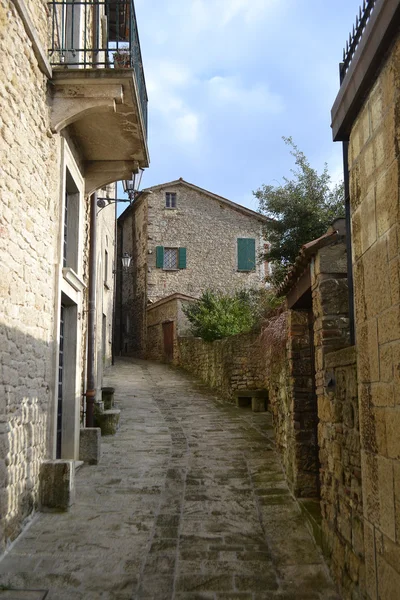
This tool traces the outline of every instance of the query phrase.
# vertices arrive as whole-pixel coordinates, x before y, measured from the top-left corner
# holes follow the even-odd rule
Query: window
[[[237,242],[238,262],[238,271],[254,271],[256,267],[255,260],[255,239],[251,238],[238,238]]]
[[[63,239],[63,267],[71,268],[76,274],[78,271],[78,249],[79,227],[79,194],[78,189],[68,169],[66,170],[66,189],[65,193]]]
[[[171,270],[186,269],[186,248],[175,248],[158,246],[156,249],[156,267],[161,268],[165,270]]]
[[[175,193],[167,192],[165,195],[165,200],[166,200],[165,204],[166,208],[176,208],[176,202],[177,194]]]
[[[167,270],[173,269],[177,269],[178,267],[178,249],[176,248],[164,248],[164,255],[163,268]]]

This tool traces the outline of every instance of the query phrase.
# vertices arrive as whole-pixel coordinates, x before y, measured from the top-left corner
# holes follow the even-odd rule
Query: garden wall
[[[265,377],[265,367],[259,334],[241,334],[212,342],[206,342],[199,338],[185,337],[178,338],[178,365],[198,377],[218,392],[218,394],[227,400],[233,402],[233,391],[240,389],[255,389],[264,388],[266,384]]]

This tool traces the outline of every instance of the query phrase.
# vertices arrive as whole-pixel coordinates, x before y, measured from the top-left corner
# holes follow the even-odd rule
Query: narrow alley
[[[0,563],[0,599],[25,598],[29,600],[95,600],[152,599],[156,600],[223,599],[338,600],[325,565],[287,487],[279,459],[275,451],[270,414],[238,409],[210,395],[209,391],[182,372],[161,364],[122,360],[108,374],[106,384],[116,387],[116,400],[121,411],[121,426],[116,436],[102,439],[102,460],[98,466],[83,466],[77,473],[77,498],[69,513],[38,514]],[[23,597],[10,590],[33,590]]]

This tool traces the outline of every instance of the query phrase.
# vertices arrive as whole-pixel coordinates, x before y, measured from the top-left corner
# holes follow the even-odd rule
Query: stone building
[[[101,340],[102,322],[112,303],[113,207],[108,207],[99,215],[100,225],[95,227],[96,190],[123,178],[130,179],[133,171],[148,164],[146,137],[147,100],[133,3],[116,1],[109,4],[78,3],[5,0],[0,4],[0,98],[2,106],[0,120],[0,269],[0,342],[1,364],[0,391],[0,550],[20,532],[25,520],[38,505],[40,472],[44,465],[54,466],[56,457],[65,459],[65,469],[72,483],[74,463],[79,458],[81,425],[85,403],[87,358],[96,357],[96,345],[101,347],[108,361],[110,333],[107,321],[104,327],[107,337],[104,346]],[[89,242],[94,240],[96,229],[101,237],[96,263],[103,293],[97,304],[97,337],[90,357],[87,351],[88,287],[96,278],[94,268],[89,279]],[[129,57],[128,68],[120,69],[113,59],[118,50]],[[109,271],[104,276],[106,251]],[[94,366],[94,394],[98,385]]]
[[[118,251],[120,256],[126,252],[132,256],[131,273],[123,274],[118,285],[117,346],[122,353],[146,355],[147,319],[146,312],[147,306],[175,293],[197,298],[208,288],[230,293],[243,288],[257,288],[263,285],[267,266],[260,258],[264,249],[263,226],[265,217],[233,202],[180,179],[145,189],[137,199],[118,219]]]
[[[399,387],[400,355],[399,213],[400,117],[400,0],[368,1],[342,65],[342,84],[332,109],[332,127],[334,140],[344,142],[350,177],[348,202],[352,236],[352,263],[354,286],[355,327],[361,454],[362,506],[361,522],[364,536],[365,558],[365,595],[369,600],[398,598],[400,586],[400,410]],[[346,526],[348,533],[354,535],[355,522],[351,519],[351,530]]]

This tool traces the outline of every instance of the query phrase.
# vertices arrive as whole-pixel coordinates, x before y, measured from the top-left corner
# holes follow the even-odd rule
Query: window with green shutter
[[[156,249],[156,267],[165,270],[171,270],[186,269],[186,248],[174,248],[158,246]]]
[[[164,262],[164,247],[160,246],[156,247],[156,267],[159,268],[163,268]]]
[[[186,269],[186,248],[179,248],[179,256],[178,263],[179,269]]]
[[[255,258],[255,239],[251,238],[238,238],[237,242],[238,258],[238,271],[254,271],[256,267]]]

